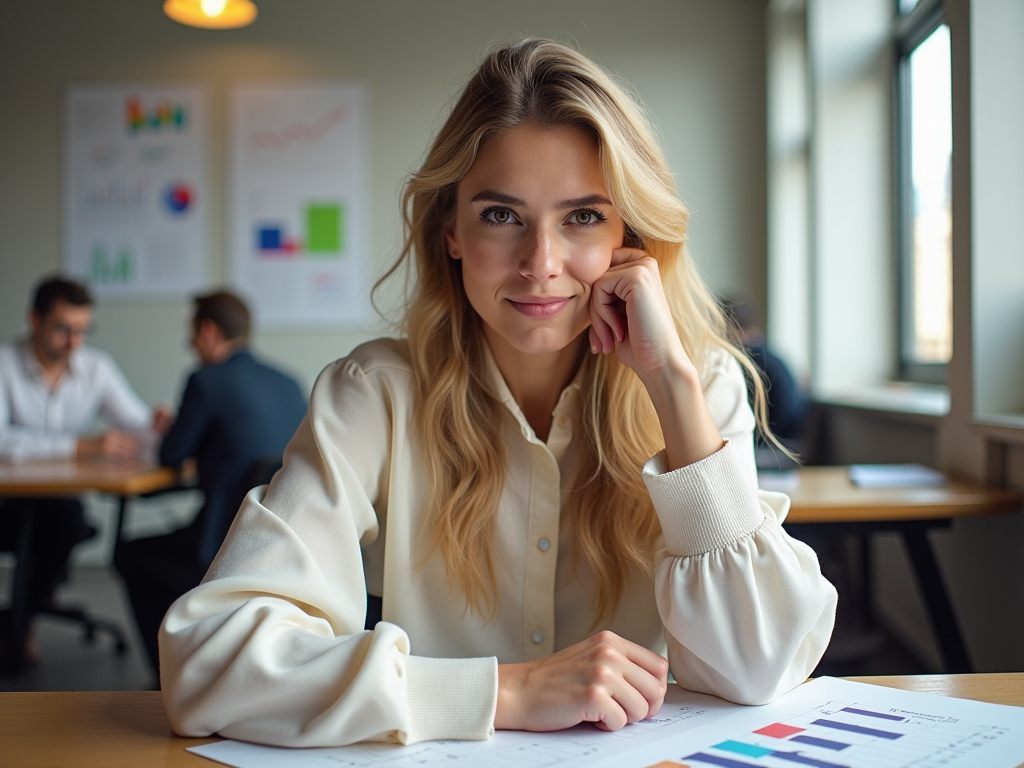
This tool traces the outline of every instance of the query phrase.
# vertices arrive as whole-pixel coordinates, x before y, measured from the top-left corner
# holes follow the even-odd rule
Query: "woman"
[[[313,390],[308,418],[298,430],[270,487],[251,491],[204,583],[172,606],[161,631],[161,677],[174,730],[292,746],[333,745],[362,740],[486,739],[497,728],[551,730],[589,721],[611,730],[658,712],[670,667],[679,685],[746,703],[766,702],[804,680],[829,642],[836,597],[810,550],[781,531],[787,498],[757,491],[752,444],[754,424],[740,367],[750,364],[726,339],[724,321],[683,251],[687,213],[675,196],[672,176],[636,106],[602,70],[570,47],[530,39],[491,53],[467,87],[404,196],[408,237],[400,262],[415,260],[416,275],[406,315],[407,340],[379,340],[326,368]],[[383,621],[365,632],[366,593],[383,598]]]

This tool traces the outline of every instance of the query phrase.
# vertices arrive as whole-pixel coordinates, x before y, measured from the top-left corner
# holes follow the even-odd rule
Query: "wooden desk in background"
[[[945,486],[928,488],[868,489],[858,487],[849,480],[848,467],[803,467],[797,470],[798,486],[785,489],[792,502],[785,528],[799,536],[802,529],[826,527],[837,533],[870,534],[889,531],[900,533],[911,560],[948,672],[968,672],[972,669],[946,587],[927,534],[929,530],[950,527],[954,518],[1015,511],[1021,508],[1021,495],[1011,489],[986,487],[950,478]]]
[[[128,498],[177,487],[179,479],[178,471],[145,461],[117,462],[101,460],[83,461],[69,460],[33,461],[21,463],[0,463],[0,498],[46,498],[76,496],[91,491],[119,496],[116,523],[117,542],[122,528]],[[8,613],[4,658],[0,658],[0,667],[16,670],[21,667],[26,627],[26,582],[24,566],[34,533],[36,512],[32,512],[28,525],[23,526],[15,555],[17,559]]]
[[[167,722],[160,692],[20,692],[0,694],[0,766],[96,767],[109,768],[151,766],[208,768],[216,764],[186,752],[185,748],[219,740],[215,738],[190,739],[174,736]],[[1024,707],[1024,673],[1002,674],[904,677],[850,678],[861,682]]]

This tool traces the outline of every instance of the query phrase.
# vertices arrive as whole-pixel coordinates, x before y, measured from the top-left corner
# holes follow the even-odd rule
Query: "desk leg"
[[[25,664],[24,654],[25,642],[30,617],[28,608],[28,589],[33,563],[30,555],[32,542],[35,532],[35,522],[36,512],[34,503],[29,503],[24,509],[24,517],[22,527],[19,534],[10,605],[8,614],[9,620],[4,656],[0,661],[0,666],[4,672],[19,672]]]
[[[118,497],[118,503],[115,520],[114,543],[114,561],[117,561],[118,552],[122,544],[122,530],[126,514],[128,497],[123,495]]]
[[[927,526],[909,526],[902,527],[902,535],[917,576],[942,653],[947,673],[968,673],[973,672],[942,575],[927,536]]]

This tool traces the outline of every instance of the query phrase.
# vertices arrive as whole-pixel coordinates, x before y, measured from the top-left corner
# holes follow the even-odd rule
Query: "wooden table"
[[[119,497],[116,521],[117,542],[122,528],[128,498],[179,486],[179,472],[147,461],[116,462],[107,460],[78,460],[68,459],[14,463],[0,462],[0,497],[23,498],[39,498],[75,496],[90,491],[112,494]],[[33,511],[21,532],[16,554],[17,560],[8,616],[4,657],[0,659],[2,669],[17,671],[24,663],[22,656],[27,623],[25,567],[35,527]]]
[[[218,740],[181,738],[172,733],[165,716],[161,696],[159,692],[20,692],[0,694],[0,766],[34,766],[88,768],[95,766],[110,768],[149,766],[210,768],[216,764],[186,752],[185,748]],[[906,677],[852,678],[861,682],[1024,707],[1024,673],[1003,674]]]
[[[791,509],[786,521],[786,528],[797,535],[811,526],[818,529],[824,526],[836,533],[872,534],[889,530],[900,533],[911,560],[948,672],[971,672],[972,668],[947,589],[928,537],[928,530],[950,527],[954,518],[1015,511],[1021,508],[1021,495],[1011,489],[987,487],[951,478],[940,488],[865,489],[858,487],[849,480],[848,467],[803,467],[797,470],[798,486],[785,491],[791,498]]]

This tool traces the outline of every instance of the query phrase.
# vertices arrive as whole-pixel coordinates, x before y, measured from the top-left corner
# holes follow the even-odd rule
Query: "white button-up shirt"
[[[104,352],[82,346],[71,353],[67,370],[52,389],[44,379],[42,367],[28,341],[0,345],[0,460],[18,461],[75,456],[77,438],[91,428],[98,415],[112,426],[124,429],[144,429],[150,424],[151,410],[135,393],[114,361]]]
[[[537,438],[491,359],[487,362],[490,384],[508,412],[500,430],[508,469],[494,520],[498,613],[489,620],[467,610],[463,597],[449,590],[445,565],[437,552],[418,568],[429,486],[424,457],[434,447],[419,434],[414,417],[416,387],[405,342],[382,340],[363,345],[322,372],[312,394],[309,412],[285,453],[284,466],[268,488],[251,490],[203,584],[172,605],[160,634],[161,678],[167,712],[175,731],[192,737],[217,732],[231,738],[294,746],[321,746],[367,740],[415,741],[444,738],[485,738],[492,732],[500,663],[536,660],[606,629],[668,657],[679,685],[751,704],[770,700],[805,680],[829,642],[837,593],[821,575],[813,550],[783,532],[788,497],[758,490],[753,455],[753,420],[740,367],[723,349],[710,352],[701,377],[709,410],[727,445],[701,462],[668,472],[662,451],[640,468],[664,533],[657,545],[654,579],[638,571],[628,575],[614,615],[594,626],[594,575],[583,562],[573,569],[565,504],[574,485],[583,447],[576,434],[581,390],[574,380],[560,396],[547,442]],[[383,597],[383,619],[372,632],[363,631],[366,592]]]

